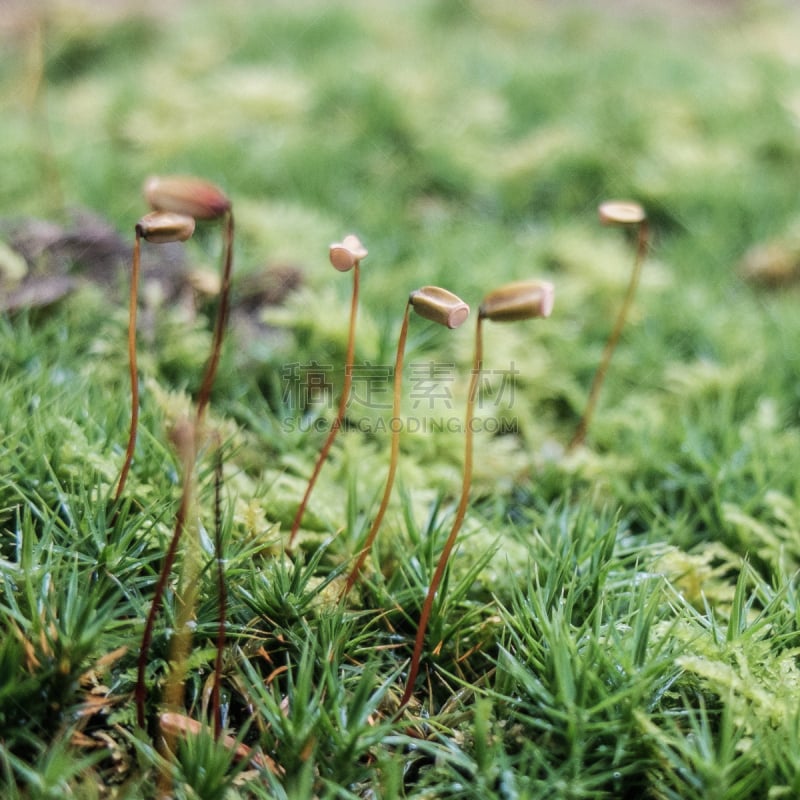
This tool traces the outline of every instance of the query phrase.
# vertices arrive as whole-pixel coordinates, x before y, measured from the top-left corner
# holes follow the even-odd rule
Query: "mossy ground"
[[[179,797],[786,798],[800,795],[800,368],[799,17],[790,3],[708,4],[681,12],[619,5],[440,2],[177,3],[162,11],[45,4],[7,16],[0,65],[0,204],[4,237],[26,217],[70,227],[75,206],[100,214],[129,244],[144,207],[140,186],[149,174],[192,173],[221,184],[233,200],[237,223],[235,312],[213,399],[209,428],[224,444],[222,529],[228,596],[224,697],[231,733],[272,758],[278,771],[236,759],[209,735],[181,737],[176,759],[164,762],[153,734],[179,600],[173,586],[157,626],[148,678],[149,731],[136,730],[132,694],[138,644],[179,498],[181,469],[168,435],[196,389],[210,340],[212,306],[153,281],[145,291],[141,339],[142,425],[125,503],[118,514],[110,504],[127,437],[126,272],[119,262],[100,278],[74,250],[62,270],[81,285],[54,305],[10,312],[0,320],[0,763],[7,797],[155,797],[168,778]],[[417,703],[393,720],[421,604],[459,492],[473,325],[449,333],[414,319],[408,347],[400,483],[358,592],[339,606],[338,588],[374,513],[387,469],[390,367],[407,293],[423,284],[442,284],[476,307],[487,290],[529,276],[553,280],[557,302],[551,319],[487,327],[472,505],[430,626]],[[217,615],[213,465],[210,454],[199,464],[198,524],[181,551],[200,565],[193,647],[187,659],[185,715],[207,721]],[[633,262],[632,239],[597,222],[596,206],[609,196],[636,199],[649,211],[654,243],[585,448],[565,454]],[[288,527],[334,411],[347,332],[350,279],[329,268],[326,247],[351,231],[365,242],[353,400],[291,560],[283,552]],[[175,256],[186,268],[215,270],[220,234],[210,226]],[[15,290],[20,262],[0,251],[4,294]],[[322,377],[327,400],[314,404],[305,393],[309,374]],[[29,263],[47,279],[54,261]]]

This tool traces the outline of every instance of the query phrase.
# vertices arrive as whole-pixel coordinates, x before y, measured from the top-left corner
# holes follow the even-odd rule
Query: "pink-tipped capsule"
[[[368,251],[363,245],[357,236],[350,234],[345,237],[342,242],[331,244],[329,250],[329,257],[332,265],[339,271],[345,272],[351,269],[364,258],[368,255]]]
[[[195,229],[195,221],[193,217],[177,213],[156,211],[146,215],[139,220],[135,228],[137,235],[151,243],[164,243],[185,241],[191,237]]]
[[[214,220],[222,218],[232,209],[231,201],[219,187],[205,180],[189,176],[181,176],[159,177],[155,176],[147,179],[144,185],[144,193],[147,203],[155,210],[188,215],[198,220]]]
[[[598,213],[601,223],[607,225],[634,225],[643,223],[647,217],[643,207],[638,203],[630,201],[620,201],[614,200],[602,203],[598,208]]]
[[[417,314],[424,318],[452,329],[457,328],[465,322],[470,312],[469,306],[457,296],[448,290],[435,286],[425,286],[412,292],[409,297],[409,302]]]
[[[550,316],[554,301],[554,285],[548,281],[536,280],[529,280],[510,283],[500,287],[484,297],[479,309],[479,314],[481,318],[499,322],[508,322]]]

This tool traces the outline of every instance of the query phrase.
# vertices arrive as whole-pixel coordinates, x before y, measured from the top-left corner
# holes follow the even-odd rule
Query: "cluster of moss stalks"
[[[135,689],[136,717],[140,729],[148,726],[146,670],[156,621],[179,550],[179,544],[195,510],[198,454],[207,437],[203,427],[219,363],[229,314],[233,260],[234,222],[232,203],[220,188],[194,176],[152,177],[145,182],[144,194],[151,210],[136,223],[130,288],[128,344],[131,392],[130,435],[115,491],[115,515],[119,513],[136,446],[139,409],[137,350],[137,314],[141,245],[186,241],[194,234],[196,222],[217,222],[223,229],[221,281],[212,343],[192,415],[179,419],[170,435],[182,468],[182,489],[173,534],[161,565],[141,640]],[[473,417],[483,364],[482,324],[486,321],[506,323],[551,316],[555,288],[547,281],[532,279],[505,284],[487,293],[478,307],[473,358],[465,414],[462,488],[455,515],[423,603],[397,715],[401,714],[414,696],[430,614],[469,504],[473,457]],[[354,274],[343,384],[338,410],[309,479],[284,545],[290,557],[312,492],[343,422],[351,387],[361,263],[369,254],[357,236],[351,234],[329,247],[329,259],[335,270]],[[177,737],[196,729],[196,723],[181,714],[186,661],[191,647],[190,622],[196,601],[196,567],[188,557],[184,560],[178,617],[170,646],[170,669],[162,700],[164,709],[156,722],[161,738],[171,750]],[[603,224],[629,226],[638,230],[635,262],[628,288],[592,382],[587,406],[567,449],[574,449],[584,442],[597,399],[630,306],[648,248],[648,226],[644,210],[634,202],[612,201],[600,205],[599,216]],[[459,328],[470,316],[470,306],[448,289],[425,285],[409,293],[397,344],[393,382],[392,419],[400,419],[403,361],[411,313],[450,329]],[[350,569],[338,599],[344,601],[356,582],[376,538],[389,503],[398,464],[400,424],[392,426],[388,474],[380,504]],[[222,655],[225,642],[226,587],[221,542],[217,536],[219,610],[217,650],[211,696],[215,738],[223,737],[224,723],[220,693],[222,678]],[[221,480],[221,454],[216,446],[218,485]]]

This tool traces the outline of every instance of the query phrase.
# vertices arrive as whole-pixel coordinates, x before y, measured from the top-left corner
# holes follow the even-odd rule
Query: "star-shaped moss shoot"
[[[294,518],[287,545],[290,550],[300,526],[310,497],[319,475],[343,421],[351,389],[355,342],[355,337],[360,275],[360,263],[369,253],[357,236],[350,234],[341,241],[329,246],[329,258],[333,267],[340,272],[353,271],[353,284],[347,346],[346,351],[343,387],[337,414],[320,452],[303,497]]]
[[[129,305],[128,346],[131,391],[131,415],[129,436],[124,461],[118,481],[115,496],[115,502],[122,495],[132,463],[138,427],[139,409],[139,390],[136,337],[138,296],[138,288],[140,277],[141,240],[156,244],[185,241],[192,236],[195,228],[195,220],[190,216],[168,212],[155,212],[142,217],[135,227],[135,239],[133,251]]]
[[[615,226],[636,227],[638,232],[635,259],[628,287],[614,325],[607,341],[592,382],[585,411],[568,446],[568,450],[572,450],[584,443],[586,436],[610,362],[619,340],[637,288],[642,268],[649,245],[649,228],[646,214],[642,206],[635,202],[627,201],[608,201],[601,204],[597,210],[601,224]]]
[[[472,477],[474,408],[483,364],[482,324],[485,319],[497,322],[510,322],[549,317],[552,311],[554,298],[554,286],[547,281],[530,280],[512,283],[502,286],[485,296],[479,308],[477,318],[475,348],[465,416],[465,452],[461,495],[452,527],[438,561],[424,601],[417,629],[405,690],[400,702],[401,709],[406,705],[412,696],[419,669],[426,632],[435,597],[467,510]]]
[[[341,598],[346,596],[356,581],[376,537],[388,506],[397,469],[400,435],[400,412],[402,377],[404,355],[411,310],[421,317],[451,329],[461,326],[469,316],[469,306],[452,292],[437,286],[425,286],[414,291],[409,295],[398,339],[394,370],[393,402],[389,469],[382,499],[377,513],[373,521],[358,557],[349,575]]]

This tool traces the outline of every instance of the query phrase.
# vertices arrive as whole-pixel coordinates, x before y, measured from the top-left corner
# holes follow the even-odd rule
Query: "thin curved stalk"
[[[583,444],[598,401],[599,395],[613,355],[621,335],[624,325],[635,295],[643,265],[649,244],[649,230],[646,218],[638,226],[637,246],[634,264],[628,287],[611,333],[604,348],[600,363],[595,373],[590,390],[586,408],[574,434],[567,448],[568,452]]]
[[[137,323],[138,289],[140,270],[141,236],[137,227],[133,252],[129,306],[128,348],[131,391],[131,418],[129,436],[124,459],[114,498],[115,503],[119,500],[123,492],[132,463],[137,435],[139,414],[139,386],[137,360],[136,331]]]
[[[128,348],[131,391],[131,423],[126,451],[114,498],[115,503],[119,500],[123,492],[133,459],[138,428],[139,410],[139,388],[136,340],[137,326],[138,288],[140,277],[141,243],[143,239],[155,243],[185,241],[193,234],[195,225],[194,219],[185,215],[166,212],[154,212],[141,218],[135,226],[135,237],[132,260],[132,270],[129,300]],[[116,520],[119,508],[112,519]]]
[[[234,223],[233,213],[229,209],[225,216],[223,251],[222,277],[218,309],[210,354],[198,394],[196,417],[199,425],[203,420],[206,409],[209,403],[221,355],[222,344],[227,326],[230,308],[230,298],[233,255]]]
[[[425,636],[435,597],[467,510],[471,485],[473,465],[473,428],[474,408],[482,366],[482,317],[480,313],[477,318],[474,357],[465,416],[465,454],[461,495],[452,527],[440,556],[423,605],[418,626],[405,689],[400,701],[400,711],[406,705],[412,696],[416,679],[418,674]]]
[[[223,463],[221,452],[218,448],[215,469],[215,533],[217,557],[217,582],[219,615],[216,644],[216,650],[211,700],[214,723],[214,738],[219,739],[223,731],[223,724],[221,708],[221,688],[223,665],[223,655],[226,633],[227,601],[227,588],[225,578],[225,562],[223,549],[222,512]]]
[[[193,487],[194,477],[193,466],[196,453],[195,430],[192,424],[188,423],[188,441],[183,443],[180,451],[182,455],[183,481],[180,505],[176,516],[175,527],[154,592],[142,637],[137,665],[137,679],[134,693],[137,712],[137,723],[142,729],[145,725],[145,705],[146,695],[145,674],[156,618],[160,610],[169,577],[177,555],[179,543],[186,526],[187,517],[193,501]]]
[[[412,304],[409,300],[407,304],[399,335],[394,370],[392,422],[389,469],[382,499],[380,505],[356,562],[351,571],[341,595],[340,599],[344,599],[347,595],[356,581],[374,541],[376,537],[389,503],[397,468],[399,451],[400,431],[400,407],[403,361]]]
[[[344,381],[339,405],[336,417],[321,450],[300,505],[297,510],[292,526],[287,547],[291,548],[302,521],[308,502],[321,470],[343,421],[350,393],[352,380],[352,368],[354,357],[356,321],[358,303],[360,268],[357,260],[353,266],[354,271],[348,339],[345,361]]]

